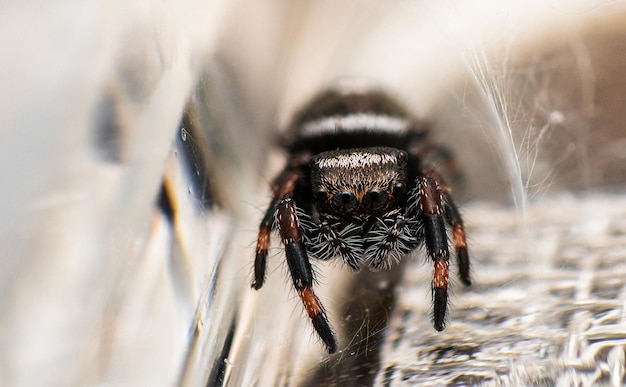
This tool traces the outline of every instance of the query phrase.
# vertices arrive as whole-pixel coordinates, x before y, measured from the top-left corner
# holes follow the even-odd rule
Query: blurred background
[[[0,204],[0,386],[159,385],[210,386],[336,385],[623,385],[626,333],[626,201],[623,197],[626,167],[626,132],[624,125],[626,78],[626,4],[612,1],[356,1],[103,1],[66,0],[46,3],[26,1],[3,4],[0,18],[0,168],[5,179]],[[467,222],[475,285],[467,289],[453,281],[450,323],[444,332],[433,331],[430,321],[430,267],[419,252],[393,271],[352,275],[340,265],[313,263],[320,276],[318,289],[340,338],[340,353],[331,357],[324,353],[291,288],[278,240],[271,252],[267,284],[257,293],[249,287],[257,228],[270,196],[268,184],[285,159],[274,141],[296,110],[320,92],[339,83],[364,80],[396,97],[418,116],[431,123],[433,138],[455,151],[465,177],[453,191]]]

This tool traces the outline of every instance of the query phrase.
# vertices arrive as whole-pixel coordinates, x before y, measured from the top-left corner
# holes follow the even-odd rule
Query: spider
[[[294,285],[315,330],[331,354],[337,351],[337,342],[323,306],[313,289],[314,279],[310,259],[327,260],[338,257],[354,272],[366,267],[374,271],[386,269],[422,245],[434,264],[432,287],[434,329],[441,331],[445,328],[448,298],[449,246],[447,227],[451,228],[461,282],[467,286],[471,285],[468,254],[463,220],[450,194],[450,190],[434,166],[442,165],[455,174],[454,157],[446,148],[429,142],[427,126],[410,116],[398,103],[381,91],[355,92],[337,89],[323,93],[298,114],[283,139],[283,145],[288,153],[288,163],[272,183],[273,197],[259,227],[252,287],[257,290],[263,287],[271,232],[277,229],[283,244],[290,274]]]

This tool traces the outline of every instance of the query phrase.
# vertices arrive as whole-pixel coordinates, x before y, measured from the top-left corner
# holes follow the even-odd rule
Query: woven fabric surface
[[[473,259],[474,286],[464,291],[457,282],[454,287],[449,325],[443,333],[432,330],[429,319],[429,281],[424,278],[424,268],[418,265],[410,266],[405,274],[404,285],[398,291],[398,305],[391,319],[376,385],[476,385],[623,385],[626,342],[626,316],[624,310],[626,295],[626,198],[619,196],[590,196],[583,198],[568,196],[545,200],[529,207],[521,218],[516,210],[485,204],[466,206]]]

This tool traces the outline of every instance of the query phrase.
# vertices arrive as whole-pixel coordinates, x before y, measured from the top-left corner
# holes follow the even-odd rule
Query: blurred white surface
[[[205,4],[196,1],[152,2],[65,1],[61,2],[9,2],[0,13],[0,66],[4,92],[0,97],[0,167],[5,181],[2,192],[0,232],[1,339],[0,384],[15,386],[105,384],[109,383],[168,384],[176,382],[187,347],[187,331],[197,303],[197,293],[206,292],[206,279],[190,284],[196,294],[185,314],[178,313],[179,303],[168,281],[163,238],[150,238],[150,233],[163,233],[163,223],[154,217],[153,208],[181,114],[200,67],[213,47],[225,7],[220,1]],[[188,264],[191,270],[206,268],[207,251]]]

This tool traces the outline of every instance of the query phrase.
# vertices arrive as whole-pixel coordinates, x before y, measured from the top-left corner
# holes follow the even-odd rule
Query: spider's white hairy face
[[[389,197],[393,197],[393,188],[396,183],[404,183],[406,179],[406,153],[395,149],[381,148],[358,149],[328,152],[321,153],[312,160],[312,174],[313,184],[316,189],[323,189],[330,197],[340,192],[352,192],[358,200],[361,201],[365,195],[373,189],[383,190]]]

